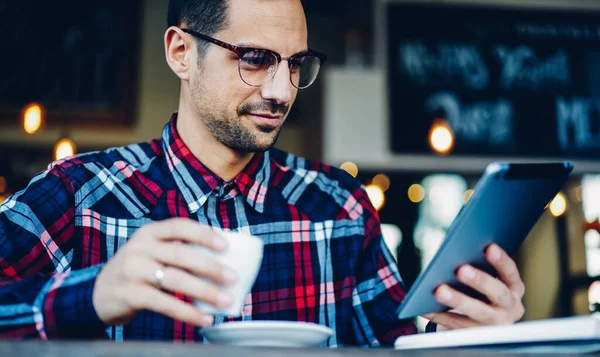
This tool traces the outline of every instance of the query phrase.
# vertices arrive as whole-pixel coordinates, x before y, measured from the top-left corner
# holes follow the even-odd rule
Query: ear
[[[173,72],[182,80],[188,80],[190,76],[191,64],[195,57],[194,55],[194,47],[190,38],[179,27],[172,26],[167,29],[164,36],[165,54],[167,63]]]

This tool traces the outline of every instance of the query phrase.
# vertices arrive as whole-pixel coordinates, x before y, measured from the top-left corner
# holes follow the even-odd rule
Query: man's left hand
[[[499,277],[495,278],[488,274],[469,265],[464,265],[459,268],[457,274],[459,281],[485,295],[490,302],[489,304],[468,296],[444,284],[438,287],[435,292],[436,299],[441,303],[451,308],[450,312],[434,313],[423,316],[437,324],[437,331],[473,327],[487,325],[509,324],[520,320],[523,316],[525,311],[522,300],[525,291],[525,287],[515,262],[498,246],[492,243],[485,252],[486,259],[498,272]]]

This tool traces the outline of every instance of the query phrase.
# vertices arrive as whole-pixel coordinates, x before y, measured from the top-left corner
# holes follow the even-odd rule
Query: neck
[[[226,146],[214,138],[204,125],[200,119],[194,116],[192,112],[180,103],[176,128],[179,135],[184,143],[198,160],[215,174],[225,181],[229,181],[236,177],[246,166],[250,162],[255,153],[239,152]]]

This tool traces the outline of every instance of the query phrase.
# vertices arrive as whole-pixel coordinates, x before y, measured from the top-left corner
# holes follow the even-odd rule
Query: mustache
[[[265,112],[269,112],[274,115],[285,115],[288,111],[290,107],[286,104],[280,104],[273,100],[267,100],[257,103],[244,103],[239,107],[238,114],[241,115],[245,114]]]

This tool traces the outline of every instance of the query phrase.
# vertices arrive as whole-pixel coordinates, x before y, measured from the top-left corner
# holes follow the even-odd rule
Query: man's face
[[[199,66],[190,79],[190,90],[196,117],[201,119],[203,124],[218,141],[235,150],[245,152],[266,151],[274,145],[297,94],[297,90],[290,81],[290,73],[287,61],[282,61],[272,79],[260,87],[252,87],[242,81],[238,69],[238,58],[234,52],[211,44],[205,56],[200,61]],[[272,50],[284,56],[289,56],[307,50],[307,30],[304,12],[299,0],[229,0],[229,28],[212,35],[217,39],[238,46],[257,47]]]

